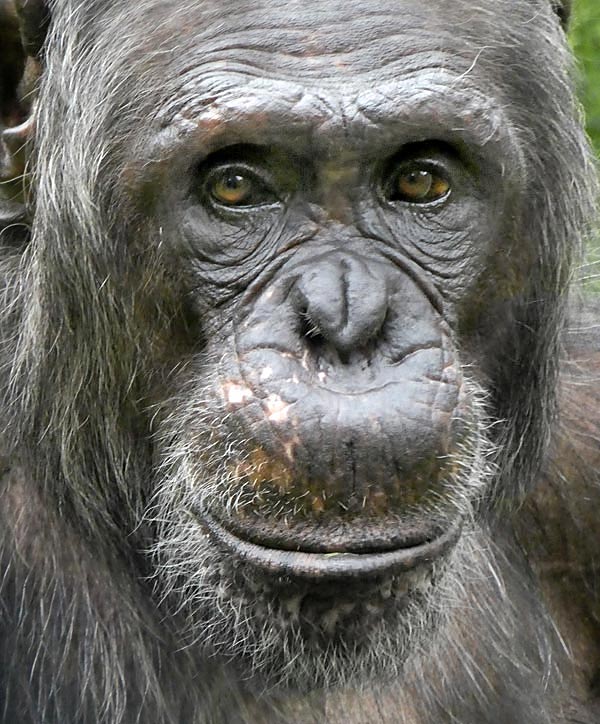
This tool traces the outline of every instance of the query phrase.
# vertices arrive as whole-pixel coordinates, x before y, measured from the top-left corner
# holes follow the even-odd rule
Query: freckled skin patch
[[[264,403],[267,411],[267,417],[272,422],[284,422],[288,420],[288,413],[290,405],[282,400],[277,394],[271,394]]]
[[[279,491],[285,491],[289,489],[293,486],[295,481],[291,469],[282,462],[277,460],[273,456],[268,454],[263,449],[255,448],[249,455],[247,460],[239,464],[235,468],[235,473],[241,480],[248,481],[258,490],[267,484],[274,485]]]
[[[223,385],[223,395],[227,403],[232,406],[238,406],[246,403],[252,399],[254,395],[253,394],[249,387],[243,384],[235,382],[228,382]]]
[[[262,371],[260,377],[261,381],[265,381],[271,378],[273,374],[273,372],[272,368],[267,366]]]

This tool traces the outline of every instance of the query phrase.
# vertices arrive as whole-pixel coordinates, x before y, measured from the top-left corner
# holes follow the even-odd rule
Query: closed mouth
[[[390,550],[363,553],[338,551],[329,553],[288,550],[266,546],[242,538],[228,530],[207,513],[195,513],[195,518],[216,544],[227,551],[233,558],[273,576],[284,576],[315,581],[351,580],[384,577],[410,571],[418,566],[429,566],[449,552],[459,539],[463,522],[458,518],[438,537],[426,539],[419,543]]]

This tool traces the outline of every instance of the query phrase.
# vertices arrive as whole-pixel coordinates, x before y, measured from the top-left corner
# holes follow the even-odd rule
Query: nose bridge
[[[307,331],[310,336],[319,335],[341,352],[347,352],[364,346],[380,332],[386,316],[388,307],[388,290],[383,268],[377,261],[372,263],[354,254],[337,252],[321,260],[317,266],[308,266],[298,279],[296,298],[297,312],[304,316],[309,326]]]
[[[315,156],[317,202],[323,209],[330,219],[349,225],[354,224],[354,204],[358,188],[360,184],[361,150],[360,143],[356,143],[357,134],[350,133],[351,118],[356,116],[355,100],[340,92],[333,103],[330,98],[325,112],[327,119],[314,130],[313,137]]]
[[[358,166],[355,154],[345,152],[325,161],[319,170],[318,181],[319,203],[329,218],[346,225],[351,225],[354,219],[353,200],[358,182]]]

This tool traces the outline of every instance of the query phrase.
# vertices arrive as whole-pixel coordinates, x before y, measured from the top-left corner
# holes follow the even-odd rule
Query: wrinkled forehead
[[[171,56],[169,75],[177,85],[158,114],[167,124],[176,116],[191,118],[224,132],[224,124],[231,125],[240,115],[248,118],[248,127],[263,135],[265,123],[272,129],[278,116],[290,134],[296,118],[310,127],[322,129],[328,116],[342,118],[349,128],[355,118],[365,127],[383,117],[416,124],[437,119],[440,127],[462,126],[463,116],[468,115],[471,126],[477,125],[477,117],[485,117],[487,126],[478,130],[485,141],[501,123],[485,91],[485,66],[488,49],[511,41],[500,32],[502,5],[510,5],[512,23],[521,11],[524,23],[533,17],[528,0],[492,0],[477,0],[360,0],[204,0],[187,6],[179,16],[178,52]]]
[[[310,83],[317,80],[321,84],[359,81],[365,83],[376,74],[378,79],[384,81],[395,78],[400,63],[405,74],[413,68],[439,67],[449,63],[468,68],[473,60],[470,38],[477,18],[485,23],[485,3],[438,0],[345,0],[296,0],[275,2],[271,0],[203,0],[189,10],[188,22],[181,27],[186,49],[181,65],[197,57],[204,73],[220,69],[284,79],[294,79]],[[476,34],[479,43],[486,41],[486,36],[495,31],[495,24],[490,23],[489,28]]]
[[[478,73],[501,49],[504,63],[514,51],[521,54],[528,38],[549,36],[552,0],[195,0],[142,0],[134,4],[128,0],[90,0],[88,21],[105,40],[113,41],[116,30],[124,25],[131,31],[122,37],[121,57],[128,52],[163,56],[164,64],[169,64],[174,75],[181,76],[187,72],[208,73],[218,69],[238,71],[251,76],[337,83],[393,79],[398,72],[410,73],[412,68],[452,66],[461,72]],[[533,42],[531,53],[539,52]]]
[[[252,141],[253,132],[264,143],[266,133],[313,146],[318,134],[333,138],[350,132],[355,142],[373,146],[372,136],[388,126],[392,145],[401,137],[412,141],[428,137],[464,136],[465,143],[485,146],[547,111],[545,68],[557,69],[558,22],[551,12],[549,0],[243,0],[143,0],[138,4],[117,0],[115,9],[95,17],[93,51],[102,60],[95,67],[108,69],[108,84],[119,102],[125,76],[135,89],[146,89],[127,102],[145,109],[134,117],[143,119],[135,131],[162,136],[201,133],[195,144],[210,136],[212,145]],[[114,35],[121,31],[123,51],[114,54]],[[122,23],[133,30],[123,37]]]

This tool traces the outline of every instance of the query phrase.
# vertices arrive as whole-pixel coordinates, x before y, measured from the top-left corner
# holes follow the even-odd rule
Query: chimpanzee
[[[0,0],[1,264],[0,388],[2,397],[0,544],[0,719],[6,724],[174,724],[229,723],[549,724],[599,721],[600,607],[597,584],[600,424],[598,305],[566,302],[595,206],[594,166],[573,96],[572,65],[565,38],[569,7],[546,0]]]

